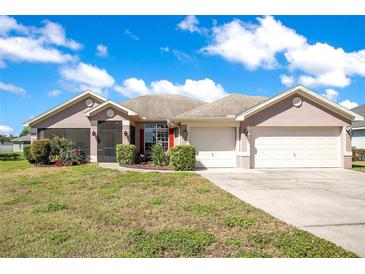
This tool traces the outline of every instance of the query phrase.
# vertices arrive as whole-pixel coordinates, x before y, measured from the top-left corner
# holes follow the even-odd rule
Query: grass
[[[354,161],[352,165],[352,168],[353,170],[365,172],[365,161]]]
[[[0,257],[189,257],[357,257],[352,253],[348,252],[332,243],[284,223],[221,190],[197,174],[191,173],[146,173],[124,172],[101,168],[93,164],[71,167],[34,167],[23,161],[0,161],[0,210],[1,214],[0,231]]]

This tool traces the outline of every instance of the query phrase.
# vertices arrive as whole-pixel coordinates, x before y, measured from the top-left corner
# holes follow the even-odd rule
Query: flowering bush
[[[60,151],[59,158],[60,163],[65,166],[78,165],[82,164],[87,162],[87,158],[85,153],[77,147],[75,146],[67,146],[69,147],[65,147]]]
[[[42,157],[48,160],[42,162],[39,160],[35,162],[40,163],[51,163],[58,167],[64,166],[77,165],[82,164],[87,162],[87,157],[85,153],[81,150],[79,148],[73,140],[64,138],[62,137],[56,136],[51,139],[47,141],[47,151]],[[36,143],[37,141],[33,142]],[[36,145],[39,146],[39,144]],[[33,148],[33,143],[32,146]]]

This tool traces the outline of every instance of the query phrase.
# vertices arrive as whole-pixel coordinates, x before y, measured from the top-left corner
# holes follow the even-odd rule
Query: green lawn
[[[290,226],[224,192],[205,179],[193,173],[135,173],[104,169],[92,164],[76,167],[33,167],[24,161],[0,162],[0,257],[357,257],[352,253],[348,252],[332,243]]]
[[[352,165],[352,168],[353,170],[365,172],[365,161],[354,161]]]

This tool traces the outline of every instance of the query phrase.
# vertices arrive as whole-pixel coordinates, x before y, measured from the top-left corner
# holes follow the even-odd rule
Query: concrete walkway
[[[354,252],[360,256],[365,258],[365,173],[340,169],[257,170],[223,169],[213,169],[207,170],[195,171],[223,189],[246,202],[288,223],[310,232],[322,238],[329,240],[346,249]]]

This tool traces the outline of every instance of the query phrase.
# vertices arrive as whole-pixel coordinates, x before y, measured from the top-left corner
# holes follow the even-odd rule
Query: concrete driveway
[[[365,258],[365,173],[340,169],[312,169],[290,170],[250,170],[228,169],[212,169],[197,172],[218,186],[246,202],[288,223],[310,232],[322,238],[329,240],[346,249],[354,252],[360,256]]]

